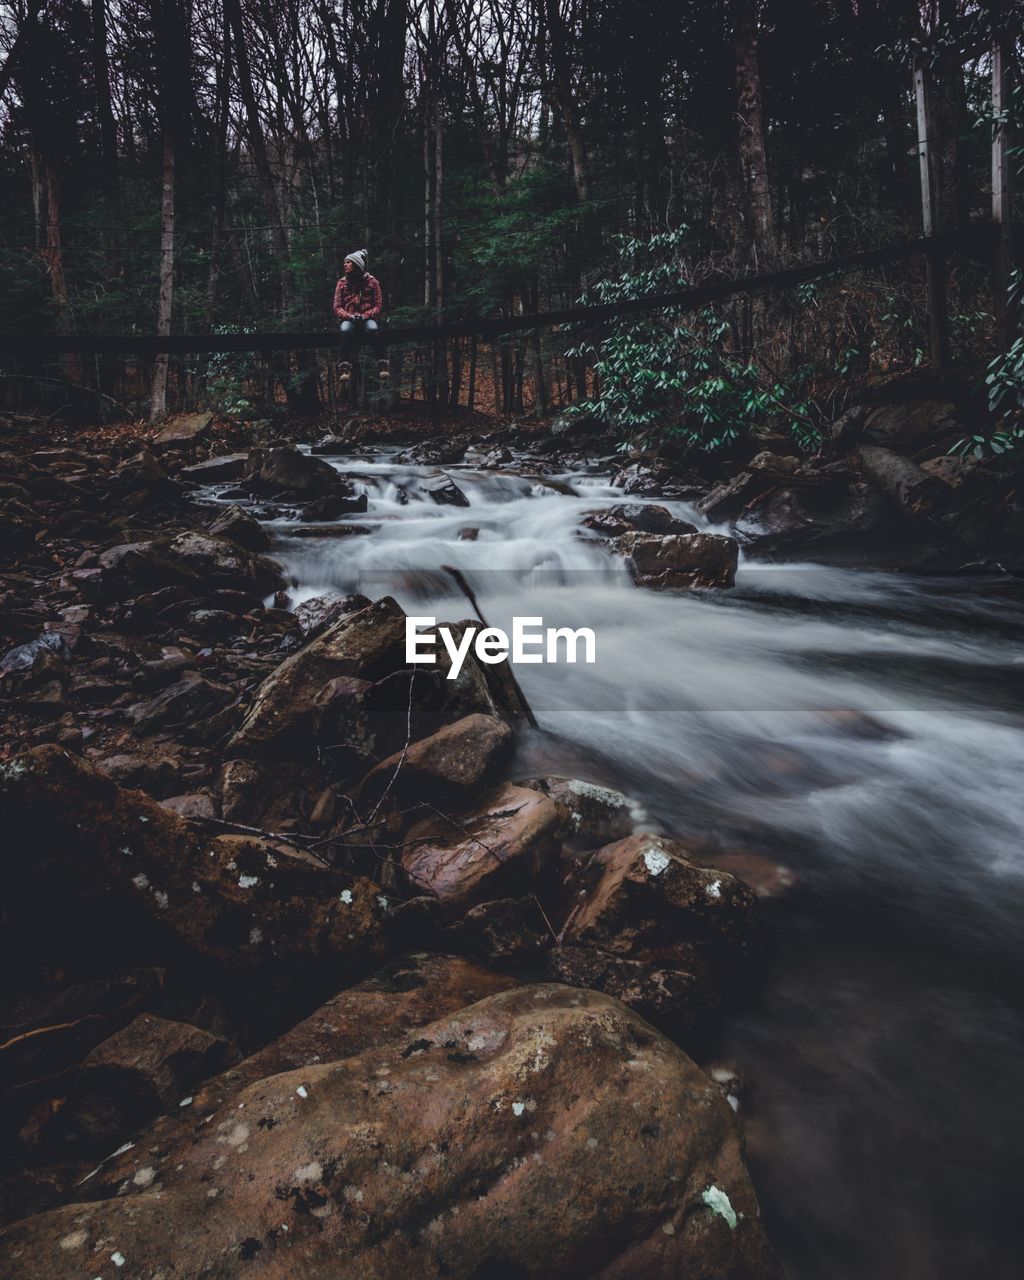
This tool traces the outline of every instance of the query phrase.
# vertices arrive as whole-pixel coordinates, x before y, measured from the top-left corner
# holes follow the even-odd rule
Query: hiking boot
[[[378,376],[381,381],[389,381],[391,376],[389,366],[387,360],[378,361]]]

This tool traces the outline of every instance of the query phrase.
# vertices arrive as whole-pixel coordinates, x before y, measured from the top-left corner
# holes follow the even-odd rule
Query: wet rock
[[[493,778],[498,768],[512,751],[513,733],[504,722],[492,716],[474,714],[444,726],[429,737],[413,743],[380,763],[365,778],[356,796],[356,803],[364,810],[382,800],[386,794],[390,804],[406,808],[425,800],[436,806],[456,804],[467,799],[479,788]]]
[[[259,552],[268,548],[271,543],[270,536],[261,524],[237,505],[232,505],[211,524],[209,532],[213,536],[223,538],[249,551]]]
[[[179,492],[179,487],[169,478],[165,469],[152,452],[144,450],[120,465],[107,480],[105,485],[108,503],[115,503],[129,510],[141,510],[147,500],[163,498]]]
[[[194,666],[194,658],[192,654],[176,646],[164,646],[160,657],[146,660],[141,663],[133,675],[133,684],[140,689],[160,688],[180,678],[184,672]]]
[[[66,658],[70,652],[66,635],[59,631],[44,631],[34,639],[8,649],[0,660],[0,679],[16,674],[22,674],[34,670],[50,670],[53,657]]]
[[[735,477],[717,485],[696,504],[698,509],[713,525],[735,521],[747,504],[780,482],[780,477],[774,473],[766,470],[743,471]]]
[[[892,527],[887,519],[885,499],[874,486],[866,483],[855,483],[839,488],[823,478],[822,483],[796,489],[773,489],[749,506],[735,522],[735,532],[742,542],[758,554],[783,554],[794,551],[837,552],[860,549],[885,535]]]
[[[246,474],[248,459],[248,452],[237,452],[213,457],[185,467],[178,473],[181,479],[188,480],[201,485],[239,480]]]
[[[702,859],[715,867],[726,871],[735,876],[752,889],[759,899],[780,897],[796,885],[798,877],[789,867],[753,850],[727,848],[713,853]]]
[[[663,466],[653,466],[637,462],[629,465],[617,472],[612,481],[613,485],[622,489],[628,494],[635,494],[645,496],[659,496],[670,478],[668,468]]]
[[[791,475],[799,471],[802,465],[801,459],[793,455],[782,455],[766,450],[757,454],[747,465],[750,470],[756,472],[766,472],[779,476]]]
[[[555,776],[522,780],[517,785],[542,792],[564,810],[569,838],[586,847],[591,848],[622,839],[631,834],[642,815],[640,808],[621,792],[586,781]]]
[[[268,449],[255,449],[249,455],[247,482],[254,490],[267,496],[288,497],[310,501],[344,489],[343,483],[337,471],[329,464],[316,457],[302,453],[292,445]]]
[[[311,447],[311,454],[319,456],[345,456],[352,452],[352,442],[336,436],[327,436]]]
[[[321,720],[326,708],[317,700],[326,684],[339,676],[374,681],[404,665],[405,615],[395,601],[388,597],[342,618],[319,637],[277,667],[258,688],[242,725],[228,744],[228,755],[240,757],[266,755],[301,761],[315,757]]]
[[[223,709],[236,696],[230,688],[207,680],[190,670],[177,682],[167,687],[152,699],[131,705],[126,712],[138,733],[144,735],[152,733],[165,726],[188,725],[205,719]]]
[[[167,544],[167,551],[173,558],[194,571],[206,588],[224,588],[255,592],[261,596],[284,585],[279,567],[272,561],[244,549],[225,539],[193,531],[189,531],[178,535]]]
[[[442,466],[451,465],[462,461],[469,446],[469,437],[464,435],[442,436],[419,443],[398,456],[398,462],[434,466]]]
[[[416,824],[408,831],[401,859],[404,870],[417,890],[435,895],[450,915],[461,914],[470,906],[482,901],[532,891],[542,892],[551,875],[564,831],[564,820],[556,805],[539,793],[507,783],[482,797],[470,810],[448,817],[434,815]]]
[[[630,837],[599,850],[580,874],[577,903],[561,931],[563,941],[645,961],[656,967],[673,967],[688,973],[702,956],[711,957],[716,965],[738,971],[758,950],[761,940],[755,897],[749,888],[729,873],[696,864],[684,843],[645,833]]]
[[[638,584],[662,589],[720,588],[733,586],[738,560],[738,545],[733,539],[720,535],[701,533],[679,536],[659,536],[627,532],[617,540],[616,549],[631,560]]]
[[[215,416],[211,413],[178,414],[169,419],[153,439],[153,447],[158,452],[179,448],[192,444],[207,434]]]
[[[420,485],[422,489],[432,501],[440,505],[448,505],[462,507],[470,506],[469,500],[449,476],[443,475],[437,478],[423,481]]]
[[[631,503],[618,505],[588,514],[582,522],[584,527],[591,529],[605,537],[616,537],[631,531],[662,535],[667,534],[685,535],[697,532],[696,526],[675,517],[663,506],[652,504]]]
[[[277,1074],[242,1089],[163,1160],[152,1162],[143,1142],[137,1172],[117,1198],[56,1208],[9,1228],[2,1242],[8,1280],[65,1280],[69,1266],[97,1275],[114,1253],[141,1276],[173,1267],[184,1277],[214,1272],[225,1280],[344,1272],[353,1276],[466,1280],[500,1274],[551,1280],[595,1274],[697,1280],[772,1280],[780,1275],[762,1230],[756,1199],[742,1163],[740,1132],[728,1103],[687,1057],[621,1004],[603,995],[556,986],[533,986],[499,993],[378,1049],[338,1062]]]
[[[155,1115],[176,1105],[199,1081],[220,1068],[228,1044],[224,1039],[194,1026],[144,1013],[90,1052],[74,1076],[67,1096],[48,1100],[24,1135],[34,1155],[56,1159],[105,1157]]]
[[[660,967],[643,961],[579,946],[561,946],[553,949],[546,958],[551,979],[573,986],[601,991],[620,1000],[672,1038],[691,1047],[704,1032],[717,1003],[707,984],[688,972],[668,967]]]
[[[189,612],[184,622],[189,634],[201,640],[218,640],[237,634],[243,625],[240,619],[235,613],[220,609],[200,609]]]
[[[294,613],[305,640],[315,639],[345,615],[369,606],[371,602],[367,597],[360,595],[325,594],[307,599],[295,607]]]
[[[303,507],[300,518],[304,522],[332,521],[349,514],[366,513],[368,506],[368,498],[366,493],[350,496],[343,493],[336,493],[317,498]]]

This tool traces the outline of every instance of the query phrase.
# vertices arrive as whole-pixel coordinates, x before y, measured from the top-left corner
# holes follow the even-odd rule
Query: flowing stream
[[[586,512],[626,500],[604,473],[544,477],[478,469],[472,460],[445,469],[469,500],[469,507],[438,505],[428,493],[438,470],[397,463],[395,449],[329,459],[369,495],[369,511],[338,522],[370,527],[370,535],[298,539],[288,516],[271,520],[280,557],[298,582],[296,600],[330,589],[395,595],[408,612],[453,622],[471,612],[441,567],[453,564],[468,574],[489,624],[510,629],[513,614],[543,617],[545,626],[592,627],[598,639],[596,665],[520,665],[515,669],[542,727],[523,735],[517,773],[556,772],[618,787],[636,800],[654,830],[695,838],[775,886],[761,906],[772,938],[772,957],[746,1005],[726,1021],[714,1060],[740,1069],[749,1163],[770,1233],[792,1280],[996,1280],[1020,1274],[1024,1240],[1019,1202],[1024,1144],[1024,826],[1024,584],[1006,580],[926,579],[815,566],[742,564],[734,591],[700,594],[660,593],[634,587],[621,563],[580,527]],[[683,518],[704,524],[684,503],[662,503]]]

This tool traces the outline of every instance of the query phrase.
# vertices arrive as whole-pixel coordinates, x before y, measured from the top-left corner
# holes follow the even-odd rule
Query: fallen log
[[[862,473],[888,496],[896,502],[911,519],[931,518],[949,505],[949,489],[937,478],[928,474],[913,462],[889,449],[879,446],[861,446],[856,457]]]

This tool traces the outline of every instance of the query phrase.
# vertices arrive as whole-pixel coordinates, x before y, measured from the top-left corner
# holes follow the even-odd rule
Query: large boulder
[[[408,831],[401,860],[408,878],[419,892],[436,896],[448,914],[457,915],[478,902],[530,891],[542,891],[551,877],[565,827],[563,815],[551,800],[537,792],[506,784],[484,795],[470,810],[450,817],[438,814],[418,822]]]
[[[734,531],[744,546],[761,555],[813,552],[833,554],[860,550],[888,537],[891,526],[884,497],[874,485],[866,483],[835,484],[828,476],[820,476],[817,482],[797,488],[774,488],[750,504],[735,522]]]
[[[494,1276],[544,1280],[600,1275],[610,1280],[641,1276],[653,1280],[767,1280],[781,1275],[764,1235],[754,1191],[744,1168],[737,1120],[718,1090],[683,1053],[614,999],[560,986],[530,986],[502,992],[355,1058],[283,1072],[242,1088],[212,1114],[198,1115],[180,1146],[157,1156],[141,1141],[138,1170],[115,1199],[64,1205],[11,1226],[0,1243],[7,1280],[66,1280],[69,1275],[125,1274],[282,1280],[285,1276],[471,1280]]]
[[[243,722],[227,746],[228,757],[258,757],[308,762],[319,758],[340,777],[356,778],[375,762],[413,741],[426,737],[443,724],[477,713],[510,721],[522,714],[522,705],[506,666],[485,666],[471,655],[454,681],[446,678],[451,663],[443,651],[434,667],[406,665],[405,657],[406,614],[390,596],[345,613],[319,636],[276,668],[258,687]]]
[[[520,985],[514,978],[488,970],[460,956],[413,953],[393,962],[362,982],[335,995],[302,1021],[240,1062],[174,1099],[173,1105],[148,1128],[143,1141],[107,1160],[87,1186],[91,1198],[114,1194],[122,1184],[132,1185],[141,1167],[163,1161],[191,1137],[196,1123],[224,1106],[244,1087],[273,1075],[352,1057],[401,1037],[414,1040],[416,1029],[494,994]]]
[[[209,531],[211,535],[227,540],[236,545],[252,552],[259,552],[268,548],[272,542],[270,536],[261,524],[237,505],[230,505],[211,525]]]
[[[663,536],[631,532],[617,538],[616,549],[630,559],[638,584],[658,588],[677,589],[729,587],[734,584],[738,558],[738,544],[731,538],[714,534],[702,533]]]
[[[333,703],[335,713],[343,700],[354,718],[363,717],[362,701],[368,685],[397,671],[405,661],[405,614],[392,598],[387,597],[341,618],[323,634],[280,664],[258,688],[242,724],[227,746],[229,756],[268,756],[298,760],[313,760],[316,756],[321,726]],[[334,689],[334,697],[324,687],[337,680],[359,681],[359,688]],[[370,759],[374,743],[367,740],[364,756]],[[370,736],[369,725],[362,730]]]
[[[284,585],[278,564],[224,538],[189,530],[174,537],[116,546],[103,551],[98,558],[104,592],[109,598],[153,592],[168,586],[184,586],[206,590],[221,588],[254,591],[261,596]]]
[[[948,402],[933,400],[911,400],[904,403],[882,405],[865,414],[861,428],[861,440],[902,453],[916,453],[924,449],[936,455],[944,453],[957,441],[970,434],[970,430],[956,406]]]
[[[202,439],[209,431],[215,416],[211,413],[191,413],[176,415],[167,420],[153,439],[153,447],[159,452],[184,447]]]
[[[0,824],[9,834],[1,864],[8,918],[3,944],[5,963],[41,956],[56,968],[86,947],[118,964],[132,963],[141,955],[153,961],[185,952],[208,967],[211,980],[227,982],[242,975],[313,982],[337,989],[346,977],[358,978],[386,956],[386,913],[371,881],[329,868],[312,856],[286,844],[250,836],[201,837],[189,824],[140,792],[122,790],[108,776],[57,746],[41,746],[0,765]]]
[[[286,497],[308,501],[344,490],[344,483],[336,470],[322,459],[302,453],[293,444],[269,449],[255,449],[250,453],[246,481],[252,489],[267,496]]]

